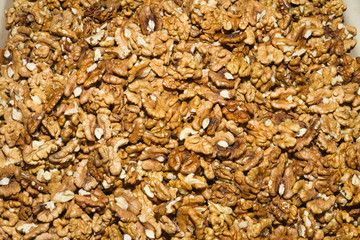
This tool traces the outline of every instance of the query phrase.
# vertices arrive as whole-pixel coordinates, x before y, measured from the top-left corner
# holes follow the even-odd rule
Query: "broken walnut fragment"
[[[9,39],[0,53],[0,239],[114,239],[135,240],[156,239],[271,239],[359,239],[360,169],[360,61],[348,54],[355,44],[356,29],[345,25],[343,16],[346,6],[339,0],[237,0],[202,0],[190,1],[168,0],[105,0],[15,0],[13,7],[6,12],[6,27],[9,31]]]

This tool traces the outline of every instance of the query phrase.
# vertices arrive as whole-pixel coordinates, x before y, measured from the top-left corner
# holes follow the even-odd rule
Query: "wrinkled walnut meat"
[[[349,53],[356,43],[356,28],[344,25],[343,11],[347,8],[340,0],[185,0],[14,0],[14,7],[7,11],[6,27],[9,31],[9,39],[0,53],[0,239],[115,239],[134,240],[157,239],[204,239],[208,240],[279,239],[360,239],[360,89],[360,61],[351,57]]]

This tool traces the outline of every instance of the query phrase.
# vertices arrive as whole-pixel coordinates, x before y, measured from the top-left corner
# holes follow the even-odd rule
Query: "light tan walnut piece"
[[[50,140],[52,141],[49,141],[40,146],[38,149],[34,149],[24,157],[24,161],[28,164],[33,165],[37,165],[44,164],[50,154],[54,153],[58,150],[59,146],[58,147],[58,142],[54,140]]]
[[[185,139],[184,146],[189,150],[191,150],[198,153],[202,153],[207,155],[212,153],[213,151],[213,147],[212,145],[208,140],[197,135],[193,135]]]
[[[258,52],[258,57],[261,63],[268,65],[272,63],[274,63],[277,65],[281,63],[283,61],[284,57],[282,51],[277,49],[270,45],[262,45],[262,43],[259,47]]]

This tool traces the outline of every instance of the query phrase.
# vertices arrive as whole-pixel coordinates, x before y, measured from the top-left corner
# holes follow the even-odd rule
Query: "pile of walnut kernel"
[[[346,7],[340,0],[185,0],[157,0],[153,1],[113,0],[15,0],[14,7],[8,10],[6,26],[11,31],[6,47],[0,51],[1,74],[0,91],[0,239],[125,239],[219,239],[223,240],[238,239],[360,239],[360,194],[360,62],[348,54],[355,44],[356,29],[343,24],[343,12]]]

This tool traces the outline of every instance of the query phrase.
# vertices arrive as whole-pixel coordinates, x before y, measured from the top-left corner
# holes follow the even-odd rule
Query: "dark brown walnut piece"
[[[168,162],[170,167],[175,171],[179,171],[183,174],[188,174],[195,173],[200,166],[200,163],[199,156],[193,152],[187,151],[184,147],[180,147],[177,149],[173,150],[169,156]]]
[[[162,16],[160,10],[161,10],[160,1],[158,2],[154,1],[149,4],[146,4],[142,6],[139,10],[139,19],[142,33],[145,35],[148,35],[155,31],[158,31],[162,29]]]

